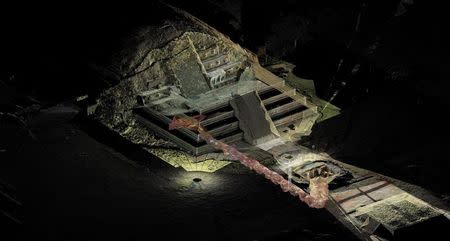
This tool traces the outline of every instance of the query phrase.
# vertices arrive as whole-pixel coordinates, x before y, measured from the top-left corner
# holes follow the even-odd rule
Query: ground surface
[[[21,127],[11,124],[2,124],[2,138],[9,138],[9,149],[2,153],[0,173],[5,180],[16,185],[23,200],[25,225],[21,235],[32,235],[33,239],[48,240],[119,240],[170,239],[177,238],[203,240],[281,240],[294,238],[304,240],[352,240],[356,238],[330,215],[327,211],[311,209],[259,176],[252,174],[212,173],[188,173],[181,169],[176,169],[147,155],[134,154],[132,160],[91,136],[74,121],[70,121],[72,114],[70,109],[60,108],[40,115],[33,119],[31,128],[36,138],[26,137],[26,132],[20,132]],[[194,182],[193,178],[201,178],[201,182]],[[141,159],[137,165],[136,159]]]

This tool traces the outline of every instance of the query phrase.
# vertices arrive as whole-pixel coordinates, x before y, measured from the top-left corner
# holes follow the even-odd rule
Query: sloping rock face
[[[186,113],[198,112],[200,107],[204,106],[205,93],[250,77],[248,68],[256,59],[253,54],[245,50],[225,36],[194,17],[180,10],[169,7],[160,7],[166,10],[168,18],[157,21],[153,24],[132,28],[119,42],[111,53],[93,61],[91,67],[99,74],[109,87],[101,91],[95,100],[96,104],[91,116],[95,119],[130,141],[141,145],[170,164],[170,159],[166,157],[183,155],[193,163],[202,163],[206,161],[219,161],[208,166],[224,166],[230,163],[220,156],[212,158],[207,155],[193,156],[185,152],[177,150],[177,146],[168,140],[164,140],[156,136],[152,130],[138,122],[134,115],[133,110],[140,107],[149,107],[165,116]],[[158,155],[159,151],[162,147],[165,155]],[[184,165],[175,165],[186,169]],[[208,171],[217,170],[211,167]],[[195,170],[195,166],[189,168]],[[199,101],[202,97],[203,102]]]
[[[241,71],[248,65],[248,59],[254,57],[238,45],[233,43],[226,37],[195,18],[177,9],[169,9],[176,17],[162,21],[156,26],[151,25],[134,29],[127,38],[121,41],[121,47],[112,54],[109,60],[95,64],[94,68],[103,74],[112,87],[102,92],[99,97],[95,117],[108,126],[114,128],[129,121],[132,109],[138,106],[138,95],[152,89],[159,89],[165,86],[171,86],[179,96],[175,97],[161,105],[160,109],[176,108],[186,112],[191,110],[191,98],[217,87],[210,82],[215,76],[208,69],[214,68],[213,63],[204,64],[201,60],[207,60],[212,51],[216,51],[226,57],[226,61],[232,64],[234,68],[230,73],[222,73],[222,78],[231,78],[238,79]]]

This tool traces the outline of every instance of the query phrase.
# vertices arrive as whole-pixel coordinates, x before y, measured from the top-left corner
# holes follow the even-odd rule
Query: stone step
[[[316,114],[317,113],[313,110],[311,109],[307,109],[296,113],[283,117],[274,121],[273,120],[274,125],[278,128],[289,125],[307,117],[311,116]]]
[[[157,113],[149,108],[145,107],[134,110],[135,114],[139,122],[160,136],[173,142],[184,149],[195,155],[198,155],[215,151],[213,147],[200,138],[200,136],[195,132],[186,128],[182,128],[175,130],[169,131],[168,126],[171,121],[171,118]],[[239,124],[232,112],[228,111],[215,116],[207,122],[209,126],[213,126],[214,127],[207,131],[217,139],[230,144],[243,139],[243,133],[239,128]],[[225,123],[218,123],[221,121]]]
[[[203,65],[206,65],[211,63],[212,62],[219,60],[222,62],[222,60],[224,60],[228,55],[224,53],[219,53],[219,54],[201,60]],[[227,62],[229,61],[224,61]]]
[[[276,95],[263,100],[262,101],[265,106],[268,105],[272,104],[285,99],[290,98],[291,98],[288,94],[284,93],[280,93]],[[295,92],[295,89],[293,89],[289,91],[292,95],[292,92]]]
[[[234,131],[239,130],[239,122],[237,121],[233,121],[235,122],[224,124],[222,125],[213,129],[207,131],[213,136],[214,137],[215,137],[229,133]]]
[[[166,116],[160,114],[155,111],[151,110],[150,108],[144,107],[145,108],[140,108],[138,115],[150,121],[164,129],[165,128],[168,132],[168,128],[169,124],[172,120]],[[186,128],[181,128],[176,130],[186,138],[181,138],[187,141],[186,137],[190,139],[191,141],[196,143],[200,142],[200,139],[197,134],[193,131]]]
[[[275,90],[279,92],[280,93],[282,93],[278,91],[276,87],[278,86],[273,86],[266,84],[265,85],[265,86],[257,90],[258,95],[262,95],[270,91],[274,91]],[[283,82],[278,82],[277,84],[281,86],[286,84]]]
[[[199,110],[199,113],[202,115],[208,116],[212,115],[216,112],[224,111],[228,111],[233,110],[229,103],[229,102],[224,101],[226,102],[219,102],[213,105],[210,105],[207,107]]]
[[[293,101],[290,102],[272,109],[268,111],[268,112],[270,116],[273,120],[278,119],[282,116],[289,113],[290,112],[297,109],[303,109],[303,110],[307,109],[306,107],[297,102],[293,100]]]
[[[208,117],[207,115],[207,119],[204,120],[200,122],[202,126],[206,126],[217,122],[228,118],[232,118],[234,116],[234,112],[232,109],[231,111],[219,112],[217,114],[209,115],[213,117]]]
[[[238,62],[226,62],[222,64],[221,65],[210,68],[209,69],[206,65],[205,68],[208,73],[209,73],[219,69],[223,69],[225,70],[230,69],[234,67],[235,67],[241,63]]]

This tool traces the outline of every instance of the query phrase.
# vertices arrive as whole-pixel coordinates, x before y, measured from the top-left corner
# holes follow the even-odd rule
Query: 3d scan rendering
[[[125,2],[108,6],[81,5],[52,8],[45,6],[10,6],[11,16],[2,16],[4,38],[0,85],[0,214],[1,240],[365,240],[370,241],[403,240],[446,240],[450,217],[448,115],[449,47],[443,36],[447,28],[438,18],[432,3],[415,0],[380,1],[358,0],[343,2],[281,0],[267,3],[241,0],[216,0],[188,1],[168,0],[136,5]]]

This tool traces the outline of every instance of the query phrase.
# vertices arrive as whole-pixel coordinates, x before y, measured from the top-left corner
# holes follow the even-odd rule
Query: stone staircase
[[[202,140],[197,133],[191,130],[184,128],[169,131],[168,127],[173,117],[162,115],[148,107],[145,106],[134,110],[137,120],[151,130],[171,141],[188,151],[192,154],[196,156],[216,151],[215,149]],[[199,114],[207,117],[199,123],[214,137],[229,144],[234,143],[243,139],[243,133],[239,128],[239,123],[234,115],[234,111],[227,101],[225,103],[202,110],[201,113],[197,112],[193,112],[185,114],[184,115],[191,117]]]
[[[264,88],[258,90],[258,94],[269,115],[280,134],[288,136],[291,140],[294,133],[298,136],[309,135],[313,124],[319,115],[317,110],[317,106],[307,100],[307,98],[299,93],[293,88],[285,84],[285,81],[281,78],[273,74],[269,71],[260,66],[254,66],[255,74],[256,78],[268,85]]]
[[[205,75],[209,82],[211,88],[218,88],[222,86],[236,82],[238,79],[238,71],[241,63],[236,61],[232,61],[228,53],[221,51],[218,46],[211,46],[211,47],[200,49],[196,49],[197,52],[203,66],[204,72],[205,70]]]

